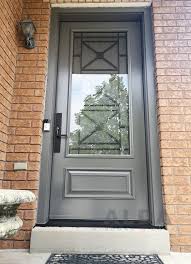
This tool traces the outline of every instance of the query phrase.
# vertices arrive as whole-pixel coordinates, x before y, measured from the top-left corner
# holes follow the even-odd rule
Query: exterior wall
[[[157,96],[159,133],[161,150],[161,161],[162,177],[164,200],[164,208],[166,212],[166,223],[171,236],[172,251],[191,251],[191,154],[191,35],[191,1],[186,0],[182,1],[178,0],[153,0],[153,27],[155,47]],[[39,179],[39,169],[41,146],[41,123],[43,116],[47,67],[47,55],[50,9],[50,5],[49,0],[24,0],[23,18],[28,16],[32,18],[37,28],[37,32],[35,36],[37,45],[35,49],[29,51],[23,48],[23,41],[19,43],[14,92],[10,122],[6,169],[3,185],[5,187],[17,189],[27,189],[32,190],[37,194]],[[30,231],[35,222],[36,204],[28,206],[21,206],[20,213],[24,221],[24,225],[20,232],[12,239],[2,242],[0,246],[4,247],[25,248],[29,247]],[[28,163],[28,170],[23,172],[13,172],[13,161],[26,160]],[[73,3],[77,6],[78,3],[85,3],[85,0],[51,0],[52,3]],[[112,3],[112,0],[87,0],[86,3],[97,2],[105,3],[106,7],[108,2]],[[143,1],[127,0],[123,2],[151,2],[149,1]],[[114,2],[122,2],[118,0]]]
[[[9,118],[10,114],[14,83],[16,62],[17,50],[17,40],[16,23],[20,20],[22,9],[22,0],[18,0],[12,1],[4,0],[6,1],[0,1],[0,33],[1,31],[0,38],[0,189],[2,186],[2,181],[4,173],[6,154],[8,131]]]
[[[166,211],[166,223],[171,236],[171,246],[174,251],[187,251],[191,252],[191,1],[169,1],[164,0],[160,1],[153,1],[153,16],[155,47],[156,69],[156,77],[158,96],[158,119],[160,135],[161,158],[162,178],[164,198],[164,207]]]
[[[50,14],[50,4],[39,0],[23,0],[23,8],[22,19],[28,18],[32,18],[38,31],[35,36],[36,42],[36,49],[28,50],[23,47],[23,40],[21,36],[18,45],[17,63],[14,87],[14,95],[12,103],[12,110],[9,122],[9,131],[6,170],[4,177],[3,187],[15,189],[28,189],[37,194],[39,174],[39,165],[41,148],[40,144],[41,140],[42,123],[45,92],[45,87],[47,68],[47,56],[48,38]],[[0,247],[7,248],[29,248],[30,231],[35,222],[36,212],[36,203],[21,206],[19,212],[20,216],[24,220],[24,224],[22,228],[14,238],[6,241],[0,241]],[[28,161],[28,170],[16,172],[13,171],[13,161]]]

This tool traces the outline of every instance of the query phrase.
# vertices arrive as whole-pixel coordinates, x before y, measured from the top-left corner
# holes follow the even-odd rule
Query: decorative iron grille
[[[74,45],[73,52],[73,73],[106,73],[123,73],[127,74],[128,63],[127,62],[127,32],[117,32],[119,33],[113,32],[80,32],[82,33],[74,32],[73,45]]]

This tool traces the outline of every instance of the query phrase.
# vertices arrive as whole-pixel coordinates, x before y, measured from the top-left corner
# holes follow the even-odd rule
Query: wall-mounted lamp
[[[19,24],[21,30],[25,38],[25,46],[27,49],[31,49],[35,48],[35,41],[33,36],[36,31],[36,28],[32,20],[22,20]]]

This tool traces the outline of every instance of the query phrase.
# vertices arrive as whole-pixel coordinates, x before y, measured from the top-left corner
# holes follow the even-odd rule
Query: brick
[[[189,244],[187,245],[191,244],[191,238],[190,236],[178,235],[172,235],[171,237],[171,241],[172,245],[184,245]]]
[[[177,168],[173,168],[173,174],[175,175],[179,175],[177,176],[181,175],[190,176],[191,174],[191,168],[189,167],[187,168],[183,167],[179,167]]]
[[[14,134],[19,135],[38,135],[40,134],[42,130],[38,128],[17,128],[16,131],[16,133]]]
[[[187,158],[164,158],[166,159],[162,159],[162,164],[160,165],[165,166],[175,167],[184,166],[189,166],[189,159]]]
[[[171,251],[174,252],[181,252],[181,246],[177,246],[171,245]]]
[[[42,99],[41,97],[29,96],[28,97],[22,96],[16,96],[13,98],[13,102],[16,103],[22,103],[20,104],[24,103],[28,103],[30,104],[37,103],[42,103]]]
[[[166,194],[165,197],[165,203],[168,204],[179,204],[177,205],[184,204],[190,204],[191,202],[191,196],[189,195],[172,195]],[[182,224],[185,224],[184,220],[183,222],[182,220]],[[179,220],[174,219],[175,222]],[[189,219],[191,220],[191,216],[188,217],[190,217]],[[178,217],[177,215],[177,219],[179,219]],[[185,219],[187,219],[186,217]],[[181,222],[180,223],[181,225]]]
[[[5,240],[0,240],[0,248],[2,249],[13,248],[13,241]]]
[[[17,181],[22,180],[26,180],[27,178],[27,172],[23,171],[15,172],[10,171],[12,172],[6,172],[4,178],[6,180],[19,180]]]
[[[181,194],[185,194],[185,195],[187,194],[191,194],[191,185],[187,185],[189,186],[177,186],[174,188],[175,192],[177,195]]]
[[[165,205],[164,210],[165,214],[174,214],[175,212],[175,205]]]
[[[174,114],[175,115],[171,114],[166,114],[164,115],[159,115],[158,119],[160,123],[167,123],[165,122],[174,123],[183,123],[185,117],[184,115]],[[166,136],[168,137],[164,139],[170,139],[169,133],[163,133],[161,130],[161,136],[165,135]],[[171,105],[174,106],[174,103]],[[178,138],[177,139],[178,141]]]
[[[11,181],[9,181],[3,180],[2,184],[2,188],[5,189],[11,189]]]
[[[155,39],[158,40],[177,40],[178,39],[178,35],[176,34],[172,34],[174,33],[170,34],[166,34],[162,33],[164,34],[158,33],[155,34]]]
[[[32,153],[30,154],[29,155],[29,160],[32,161],[40,161],[40,154],[36,153]]]
[[[183,226],[179,226],[178,229],[178,233],[182,235],[186,235],[191,234],[191,225],[181,225]]]
[[[190,215],[191,213],[191,205],[183,205],[185,206],[180,205],[176,205],[176,213],[180,215],[185,215],[183,214]]]
[[[33,220],[24,220],[23,225],[21,229],[22,230],[31,230],[31,228],[35,225],[35,221]]]
[[[17,241],[29,240],[30,238],[31,232],[27,231],[25,231],[19,230],[17,234],[13,237],[11,238]]]
[[[35,171],[32,171],[28,172],[28,174],[27,179],[30,180],[39,180],[39,172]]]
[[[37,207],[36,202],[32,202],[34,203],[29,203],[20,205],[20,208],[19,206],[20,210],[35,210]],[[32,191],[34,191],[33,189]]]
[[[28,158],[28,154],[24,153],[7,153],[7,161],[26,161]]]
[[[160,126],[160,130],[163,131],[185,131],[186,129],[184,124],[174,123],[161,123]]]
[[[35,90],[31,89],[15,89],[14,92],[15,97],[16,96],[21,96],[19,95],[24,96],[33,96],[35,92]]]
[[[169,185],[171,186],[166,186],[168,185],[164,186],[163,187],[163,194],[167,195],[170,194],[175,194],[175,186]]]
[[[164,42],[164,46],[167,47],[178,47],[180,51],[181,46],[182,47],[186,47],[187,49],[188,43],[186,40],[165,40]]]
[[[167,225],[167,229],[170,233],[171,234],[177,234],[178,232],[178,227],[175,225]]]
[[[28,249],[30,244],[29,241],[14,241],[14,247],[12,248],[17,249]]]
[[[36,181],[12,181],[11,184],[12,184],[12,188],[15,189],[33,190],[37,190],[38,188],[38,182]]]
[[[188,54],[158,54],[156,58],[157,61],[185,61],[189,60],[189,58]]]
[[[8,141],[10,145],[11,144],[20,144],[29,143],[30,141],[30,136],[20,136],[16,135],[18,136],[13,136],[9,137]]]
[[[178,251],[189,253],[191,252],[191,246],[190,246],[189,245],[187,246],[187,245],[183,246],[180,247],[180,250],[178,250]],[[177,250],[176,251],[177,251]]]
[[[31,112],[32,110],[32,105],[28,104],[27,105],[25,104],[13,104],[12,106],[12,110],[15,111],[24,112],[28,111],[26,112]]]
[[[36,219],[36,212],[33,210],[25,210],[24,213],[24,219],[28,220],[35,219]]]
[[[189,149],[183,150],[185,149],[176,149],[171,151],[171,156],[174,157],[183,158],[181,157],[186,157],[190,158],[191,156],[191,150]]]
[[[153,9],[153,11],[156,15],[158,13],[161,14],[170,14],[175,13],[175,8],[167,7],[163,7],[159,6],[161,7],[157,7]]]
[[[13,127],[31,127],[31,121],[27,120],[20,120],[16,119],[18,120],[13,119],[11,120],[10,121],[9,125]]]
[[[16,145],[15,148],[15,152],[24,152],[28,153],[35,152],[40,153],[40,146],[38,145],[33,145],[27,144],[29,145]]]
[[[31,112],[33,111],[29,112],[26,112],[22,111],[24,112],[19,112],[18,114],[18,118],[21,119],[28,119],[30,120],[35,119],[40,120],[38,119],[42,120],[42,113],[36,112]]]
[[[36,171],[37,170],[38,171],[40,167],[40,166],[39,162],[31,161],[29,162],[28,163],[28,169],[32,171]]]
[[[167,114],[169,115],[174,114],[178,114],[183,115],[185,112],[185,108],[183,107],[166,107],[160,106],[160,108],[158,110],[158,114],[161,114],[159,115],[163,114],[163,115]]]
[[[39,136],[31,136],[31,144],[40,144],[41,142],[41,137]]]

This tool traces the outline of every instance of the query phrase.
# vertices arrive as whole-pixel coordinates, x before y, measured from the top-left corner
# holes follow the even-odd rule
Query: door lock
[[[67,137],[67,134],[61,134],[61,129],[58,125],[56,128],[56,136],[59,138],[63,137]]]
[[[58,153],[60,152],[61,138],[63,137],[67,137],[67,134],[61,134],[62,126],[62,113],[56,113],[55,115],[54,130],[54,153]]]
[[[62,113],[57,113],[55,114],[54,129],[54,153],[58,153],[60,152],[61,136],[62,119]]]
[[[56,137],[60,138],[61,136],[60,130],[61,130],[59,126],[57,126],[56,129]]]

